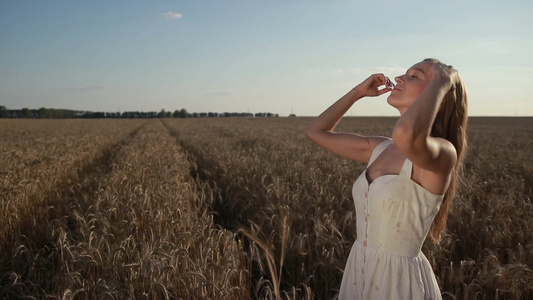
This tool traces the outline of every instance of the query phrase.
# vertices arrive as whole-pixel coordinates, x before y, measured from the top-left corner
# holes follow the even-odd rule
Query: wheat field
[[[336,157],[308,141],[302,131],[312,118],[229,118],[169,119],[143,120],[0,120],[0,299],[335,299],[350,248],[356,237],[354,205],[350,195],[352,185],[365,165]],[[442,241],[437,246],[426,241],[423,250],[433,267],[444,299],[533,299],[533,118],[471,118],[468,131],[469,147],[458,191]],[[390,136],[396,118],[361,117],[342,119],[338,130]]]

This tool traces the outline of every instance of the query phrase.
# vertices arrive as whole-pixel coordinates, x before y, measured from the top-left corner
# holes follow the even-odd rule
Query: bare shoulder
[[[432,137],[428,137],[416,143],[401,143],[398,145],[395,139],[395,144],[399,149],[408,159],[412,161],[414,165],[423,169],[437,174],[446,175],[450,173],[453,169],[457,160],[457,153],[455,148],[451,142],[442,138]]]
[[[442,195],[447,190],[457,159],[457,153],[452,143],[442,138],[432,138],[432,146],[438,149],[437,154],[430,168],[426,165],[422,166],[413,161],[413,167],[412,180],[416,182],[432,193],[439,195]]]
[[[438,153],[438,160],[440,160],[441,168],[439,168],[440,172],[447,176],[454,168],[457,161],[457,152],[453,144],[449,141],[443,138],[430,138],[440,145],[437,147],[441,150]]]

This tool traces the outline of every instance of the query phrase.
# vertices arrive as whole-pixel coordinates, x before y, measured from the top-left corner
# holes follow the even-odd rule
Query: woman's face
[[[395,80],[397,84],[392,91],[387,100],[390,105],[396,108],[403,114],[420,95],[424,90],[432,78],[431,74],[432,62],[421,62],[414,65],[407,70],[406,74],[396,77]]]

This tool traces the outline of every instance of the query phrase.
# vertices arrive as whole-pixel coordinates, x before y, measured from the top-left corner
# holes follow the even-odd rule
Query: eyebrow
[[[410,70],[414,70],[422,73],[425,75],[425,73],[423,69],[419,68],[413,68]]]

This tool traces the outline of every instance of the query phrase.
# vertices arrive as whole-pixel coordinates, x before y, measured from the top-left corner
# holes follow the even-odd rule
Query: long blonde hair
[[[466,131],[468,118],[467,113],[467,93],[463,82],[458,76],[456,81],[447,93],[444,98],[442,106],[435,118],[431,132],[431,136],[444,138],[453,144],[457,153],[457,159],[456,164],[452,172],[450,183],[444,197],[439,211],[435,217],[427,237],[436,244],[440,241],[442,232],[446,226],[448,213],[451,207],[456,191],[459,174],[466,153],[467,145]],[[440,63],[437,59],[428,58],[423,62]]]

